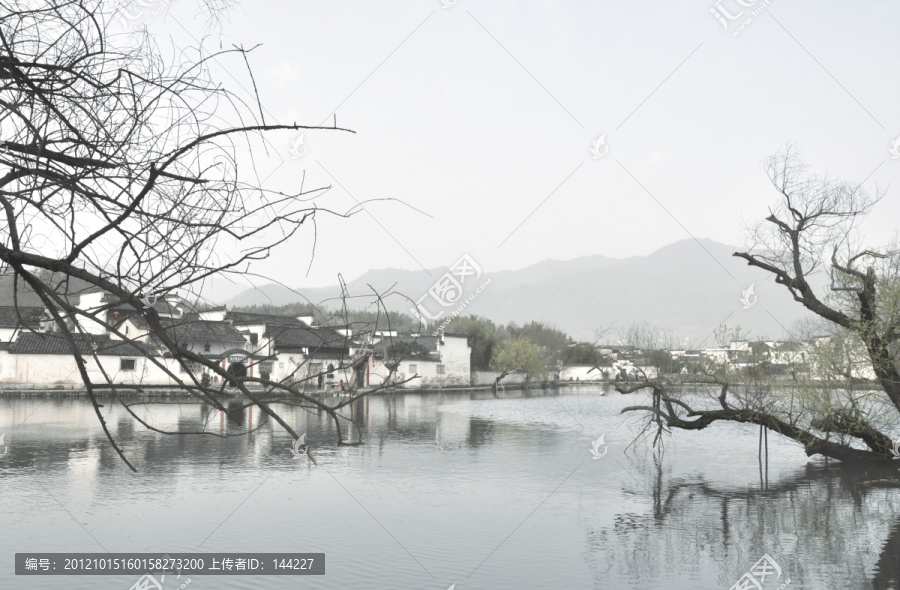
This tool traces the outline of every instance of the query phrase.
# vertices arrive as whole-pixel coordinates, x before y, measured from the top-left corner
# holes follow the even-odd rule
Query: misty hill
[[[0,275],[0,305],[12,305],[17,304],[24,307],[42,307],[43,303],[41,299],[21,277],[16,278],[11,274]],[[62,294],[74,301],[80,292],[91,288],[90,284],[80,279],[74,278],[66,278],[60,274],[49,275],[44,273],[41,278],[50,282],[56,289],[57,293]]]
[[[706,240],[695,241],[688,239],[664,247],[649,255],[619,259],[600,256],[589,256],[567,261],[546,260],[519,270],[492,272],[485,270],[478,284],[490,277],[491,282],[463,312],[477,314],[501,323],[539,321],[554,325],[578,339],[591,339],[596,328],[613,326],[613,331],[623,328],[633,321],[646,320],[690,339],[693,346],[714,344],[711,334],[722,321],[751,330],[755,337],[782,338],[797,320],[811,315],[765,272],[749,267],[731,253],[742,249]],[[367,284],[384,291],[394,285],[395,290],[417,301],[449,268],[443,267],[426,272],[392,269],[371,270],[347,285],[351,295],[365,296],[370,293]],[[303,300],[297,294],[277,285],[267,285],[257,289],[249,289],[226,302],[229,307],[267,303],[279,305]],[[305,289],[300,292],[310,301],[330,307],[338,305],[338,287]],[[409,313],[412,303],[394,294],[385,301],[389,309]],[[752,283],[757,297],[755,305],[745,310],[740,298]],[[426,298],[426,307],[435,313],[442,308]],[[465,296],[474,290],[471,276],[465,285]]]

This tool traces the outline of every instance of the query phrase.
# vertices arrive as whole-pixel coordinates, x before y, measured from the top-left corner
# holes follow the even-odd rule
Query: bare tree
[[[276,400],[330,413],[337,423],[337,411],[361,395],[331,406],[303,392],[301,384],[312,375],[278,381],[230,374],[217,362],[183,345],[177,323],[160,316],[158,305],[147,305],[149,296],[160,301],[173,292],[198,295],[203,282],[216,275],[242,273],[322,215],[348,216],[320,205],[326,187],[307,190],[301,181],[289,191],[269,188],[262,180],[272,159],[269,136],[293,130],[351,131],[340,128],[269,122],[256,93],[231,92],[212,75],[217,63],[245,73],[252,89],[251,52],[239,47],[208,54],[202,47],[167,60],[149,35],[121,35],[111,32],[112,16],[99,0],[0,1],[0,213],[5,222],[0,229],[0,262],[13,276],[16,293],[22,285],[34,292],[47,311],[49,327],[69,350],[105,433],[123,460],[132,467],[106,427],[96,394],[104,388],[129,409],[120,392],[126,389],[103,367],[93,334],[103,332],[168,375],[178,387],[220,411],[226,382],[297,439],[298,435],[270,406]],[[152,346],[127,335],[109,315],[113,307],[141,318],[152,337]],[[78,306],[78,294],[96,288],[110,295],[107,304],[88,310]],[[196,367],[219,378],[220,387],[199,378]],[[133,416],[148,428],[154,428],[130,409]]]
[[[877,395],[860,396],[854,389],[850,373],[832,372],[832,378],[826,381],[813,374],[805,380],[749,389],[723,372],[709,371],[709,375],[717,384],[715,393],[699,388],[686,395],[659,378],[621,386],[623,392],[651,388],[654,402],[651,406],[632,406],[623,411],[645,411],[662,427],[698,431],[719,420],[756,424],[802,443],[808,455],[818,454],[842,460],[889,460],[892,443],[887,433],[896,428],[900,413],[900,379],[894,354],[900,326],[900,261],[896,248],[869,249],[862,247],[856,231],[858,224],[883,195],[870,195],[858,184],[818,177],[810,173],[792,146],[787,151],[767,161],[767,173],[780,198],[764,221],[750,229],[751,247],[734,255],[770,273],[797,301],[829,324],[861,342],[867,362],[881,388]],[[831,275],[831,289],[818,294],[809,281],[816,272]]]

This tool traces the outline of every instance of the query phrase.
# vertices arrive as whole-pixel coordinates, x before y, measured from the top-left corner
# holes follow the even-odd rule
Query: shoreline
[[[87,389],[83,387],[67,386],[45,387],[23,386],[14,386],[10,387],[0,387],[0,398],[87,398]],[[190,390],[168,386],[129,386],[118,389],[113,395],[113,389],[107,385],[93,391],[96,398],[129,397],[160,397],[165,398],[178,397],[191,398],[195,397]],[[478,385],[474,386],[461,386],[389,389],[369,392],[369,395],[390,395],[400,393],[436,393],[492,391],[492,385]],[[556,389],[586,385],[591,386],[600,386],[614,383],[610,381],[582,382],[567,382],[569,381],[526,387],[519,383],[500,386],[500,390],[545,389]],[[350,392],[343,392],[333,389],[328,391],[316,390],[301,392],[315,396],[330,396],[349,395]],[[219,393],[225,399],[235,399],[243,397],[239,392],[224,391]],[[250,389],[255,393],[262,393],[262,389]]]
[[[177,387],[157,385],[136,386],[132,385],[119,387],[113,388],[107,385],[96,388],[94,392],[95,397],[106,399],[118,397],[137,398],[181,398],[196,399],[192,391]],[[19,386],[0,387],[0,399],[9,398],[87,398],[87,391],[85,387],[66,386],[42,387],[17,385]],[[500,391],[513,390],[554,390],[587,386],[593,387],[614,385],[620,382],[609,380],[600,381],[563,381],[534,384],[514,383],[500,386]],[[402,388],[369,391],[368,395],[388,395],[412,393],[458,393],[492,391],[492,385],[433,387]],[[309,390],[300,392],[308,395],[321,397],[351,395],[350,391],[342,393],[336,389],[329,390]],[[878,383],[857,383],[857,393],[883,391]],[[688,386],[718,386],[715,382],[693,382],[673,384],[677,388]],[[238,399],[244,397],[238,391],[226,391],[217,392],[224,399]],[[262,388],[251,388],[252,393],[263,393]],[[356,390],[354,394],[362,393],[367,390]]]

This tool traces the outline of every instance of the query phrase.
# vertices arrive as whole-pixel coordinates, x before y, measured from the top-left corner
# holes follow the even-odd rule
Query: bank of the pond
[[[338,389],[302,391],[305,395],[318,396],[351,395],[361,393],[372,395],[386,395],[400,393],[450,393],[492,391],[492,385],[467,386],[407,388],[371,388],[341,393]],[[114,389],[107,386],[95,388],[94,395],[98,398],[131,397],[158,397],[162,398],[179,397],[194,398],[190,390],[165,386],[118,387]],[[22,386],[8,386],[0,389],[0,398],[78,398],[87,397],[87,392],[85,388],[59,386],[50,388]],[[501,386],[500,391],[521,390],[565,389],[587,387],[604,386],[614,382],[572,382],[565,381],[534,384],[515,383]],[[225,398],[236,398],[242,395],[231,388],[218,393]],[[263,393],[263,388],[251,388],[250,392]]]

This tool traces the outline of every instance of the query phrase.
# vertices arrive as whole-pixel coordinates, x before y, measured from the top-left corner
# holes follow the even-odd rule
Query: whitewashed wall
[[[492,371],[474,371],[472,374],[472,385],[492,385],[497,377],[500,375],[500,372]],[[525,380],[525,374],[509,374],[501,381],[501,385],[523,383]]]
[[[608,371],[610,378],[613,378],[615,372],[613,367],[602,367],[599,369],[590,370],[594,367],[590,365],[574,365],[564,367],[560,374],[560,381],[576,380],[581,381],[601,381],[604,379],[602,371],[604,369]]]
[[[69,355],[24,354],[14,355],[6,351],[0,351],[0,383],[33,386],[84,386],[74,358]],[[100,367],[108,374],[114,383],[156,385],[175,385],[176,381],[167,375],[162,367],[157,366],[147,359],[139,357],[100,356],[99,367],[93,358],[86,359],[87,373],[94,383],[105,383],[106,379],[101,371]],[[187,373],[180,373],[180,368],[174,359],[158,359],[161,364],[185,381],[189,380]],[[121,371],[121,358],[134,358],[136,368],[132,371]]]

